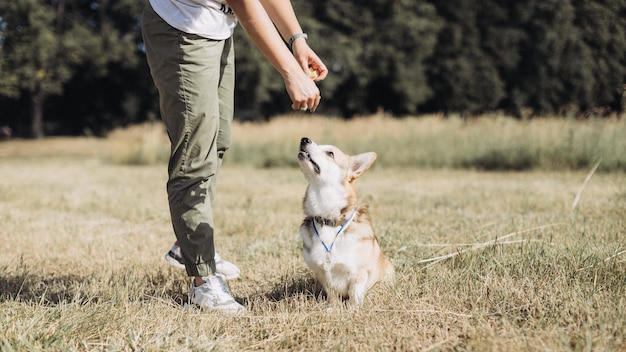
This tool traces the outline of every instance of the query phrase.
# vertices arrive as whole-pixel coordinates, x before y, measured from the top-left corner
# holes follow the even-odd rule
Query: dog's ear
[[[367,170],[368,170],[377,158],[377,154],[374,152],[368,152],[362,154],[356,155],[351,158],[352,179],[355,179],[363,174]]]

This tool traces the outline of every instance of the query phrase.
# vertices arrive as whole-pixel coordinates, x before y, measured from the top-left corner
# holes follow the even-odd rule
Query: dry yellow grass
[[[199,313],[182,309],[190,283],[183,273],[166,265],[163,256],[173,241],[165,193],[166,165],[125,165],[112,162],[111,154],[130,137],[113,137],[107,140],[69,139],[70,147],[60,146],[59,140],[0,143],[0,251],[0,351],[88,351],[111,350],[134,351],[251,351],[255,350],[422,351],[450,350],[495,351],[621,351],[626,349],[626,179],[622,173],[594,173],[572,211],[572,204],[590,170],[505,173],[375,166],[357,183],[362,202],[368,204],[382,247],[397,267],[397,283],[391,291],[378,286],[368,294],[364,307],[359,311],[337,310],[329,313],[303,263],[297,230],[302,218],[301,201],[306,184],[297,168],[256,168],[250,163],[226,163],[220,178],[217,215],[217,245],[222,256],[241,266],[243,277],[230,283],[231,292],[248,308],[242,316],[232,317],[210,312]],[[304,133],[324,143],[325,131],[343,132],[345,122],[290,120],[281,122],[282,133],[263,125],[237,125],[235,143],[251,143],[251,137],[282,143],[295,158],[297,145],[284,140],[298,139]],[[459,254],[430,266],[420,261],[453,253]],[[477,249],[465,250],[509,234],[513,235]],[[356,153],[359,141],[349,140]]]
[[[296,166],[290,147],[303,136],[331,144],[338,144],[348,150],[358,151],[371,149],[380,154],[376,165],[387,167],[453,168],[493,170],[589,170],[596,161],[601,160],[599,171],[626,171],[626,119],[597,119],[581,120],[554,118],[527,120],[518,120],[500,115],[487,116],[475,119],[462,119],[453,116],[446,118],[438,115],[424,116],[417,118],[394,119],[383,115],[377,115],[348,121],[310,117],[285,117],[274,119],[268,124],[236,124],[234,131],[236,143],[230,153],[230,161],[264,167],[281,166]]]

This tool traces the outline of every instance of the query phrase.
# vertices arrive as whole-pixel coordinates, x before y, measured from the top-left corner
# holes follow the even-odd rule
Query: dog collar
[[[345,231],[345,230],[353,220],[356,214],[359,207],[357,205],[350,216],[346,220],[341,226],[334,237],[332,242],[329,247],[320,237],[316,224],[319,218],[319,222],[323,225],[332,226],[336,226],[337,221],[335,220],[326,219],[317,217],[313,217],[311,220],[315,235],[319,238],[327,253],[330,254],[334,246],[335,242],[337,238],[341,233]]]
[[[334,227],[338,226],[338,220],[328,219],[329,218],[316,217],[312,217],[311,220],[314,225],[313,225],[314,227],[316,222],[317,223],[323,226],[327,226]]]

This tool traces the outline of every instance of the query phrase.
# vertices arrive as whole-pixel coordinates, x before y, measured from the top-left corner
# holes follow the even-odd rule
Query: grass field
[[[609,122],[541,122],[475,121],[469,125],[456,121],[373,120],[361,121],[283,119],[267,125],[236,125],[232,158],[225,164],[219,183],[216,244],[221,255],[241,267],[243,277],[228,284],[234,296],[246,306],[246,313],[237,317],[183,309],[190,283],[184,273],[168,266],[162,258],[173,242],[165,191],[166,169],[161,156],[167,143],[158,126],[116,132],[106,139],[60,138],[37,141],[0,142],[0,351],[227,351],[277,350],[311,351],[626,351],[626,177],[622,168],[624,120]],[[397,269],[396,283],[392,289],[379,286],[369,292],[362,310],[328,310],[303,262],[298,227],[302,219],[301,200],[307,184],[294,163],[299,139],[303,134],[322,142],[337,143],[350,153],[378,150],[380,159],[357,183],[362,203],[367,203],[382,247]],[[542,140],[525,171],[482,171],[484,167],[464,167],[458,160],[475,160],[485,149],[477,140],[504,150],[529,148]],[[568,139],[595,148],[583,165],[537,161],[539,155]],[[429,140],[448,161],[437,165],[438,155],[412,157],[405,149],[426,145]],[[534,129],[538,137],[521,148],[517,136],[528,139]],[[389,160],[396,150],[406,158],[393,163]],[[447,138],[458,150],[431,137]],[[485,132],[482,139],[474,135],[477,124]],[[421,142],[408,140],[411,128]],[[601,166],[592,174],[590,170],[598,159]]]

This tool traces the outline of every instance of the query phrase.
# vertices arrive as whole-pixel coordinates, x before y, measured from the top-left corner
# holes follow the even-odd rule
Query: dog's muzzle
[[[307,145],[312,144],[312,140],[307,137],[303,137],[300,142],[300,151],[305,150]]]
[[[299,152],[298,156],[299,160],[310,160],[310,155],[307,150],[307,146],[311,144],[313,142],[307,137],[305,137],[301,139]]]
[[[307,149],[307,147],[313,143],[312,140],[307,137],[303,137],[300,143],[300,147],[298,155],[298,159],[301,161],[305,161],[306,160],[308,161],[312,164],[314,172],[318,174],[320,173],[320,168],[318,164],[312,159],[310,154]]]

